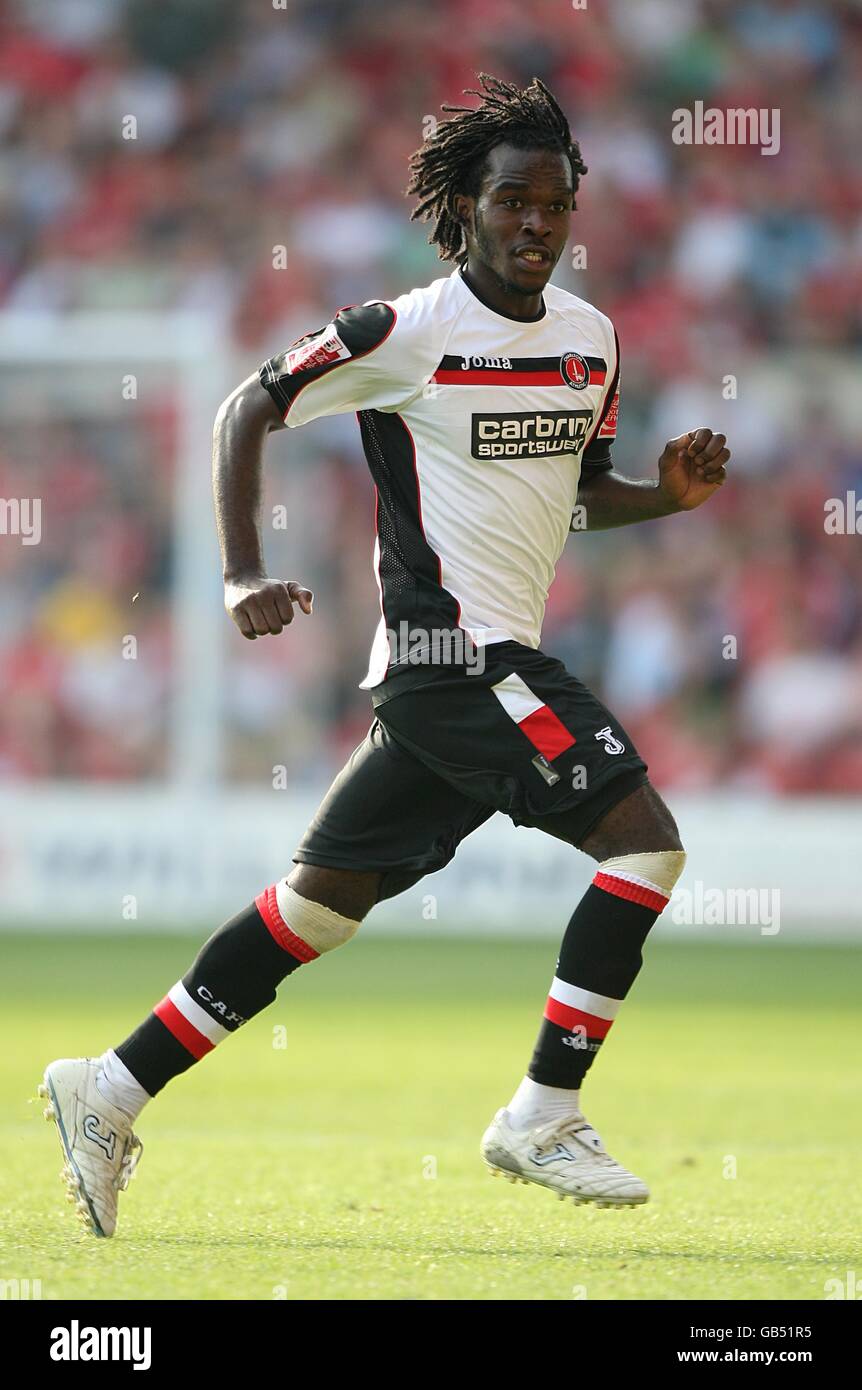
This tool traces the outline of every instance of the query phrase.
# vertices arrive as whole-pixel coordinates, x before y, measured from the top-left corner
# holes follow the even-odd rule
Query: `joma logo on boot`
[[[103,1150],[109,1160],[113,1161],[116,1141],[116,1132],[111,1129],[107,1135],[102,1134],[99,1128],[99,1118],[94,1114],[89,1114],[84,1118],[83,1130],[86,1137]]]

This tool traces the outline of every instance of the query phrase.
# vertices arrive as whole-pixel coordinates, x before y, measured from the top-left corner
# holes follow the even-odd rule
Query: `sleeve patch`
[[[619,401],[619,390],[617,390],[614,395],[613,399],[596,437],[599,439],[607,439],[612,440],[616,438]]]
[[[398,318],[395,309],[385,301],[373,301],[366,305],[340,308],[327,325],[296,339],[290,346],[263,363],[259,369],[260,381],[281,410],[285,423],[292,426],[328,415],[394,403],[409,393],[409,381],[405,382],[400,359],[390,349],[381,355],[379,351],[386,342]],[[294,406],[301,395],[303,403],[298,412]]]
[[[317,335],[297,348],[290,350],[285,356],[285,368],[287,373],[293,374],[300,370],[309,370],[349,359],[352,354],[340,337],[333,322]]]

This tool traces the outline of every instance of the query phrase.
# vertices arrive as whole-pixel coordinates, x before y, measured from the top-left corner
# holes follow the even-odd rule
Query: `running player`
[[[546,595],[578,505],[590,530],[657,518],[698,507],[724,483],[729,455],[723,435],[692,428],[665,446],[654,480],[629,481],[611,467],[620,384],[619,347],[612,324],[598,309],[548,282],[567,244],[583,162],[558,103],[538,79],[523,89],[481,74],[478,107],[443,107],[452,114],[412,157],[409,193],[451,273],[393,300],[352,305],[266,362],[222,403],[214,430],[214,489],[228,612],[247,639],[281,634],[298,609],[310,616],[313,594],[300,582],[267,577],[260,527],[263,450],[270,431],[355,409],[377,496],[375,563],[382,612],[365,681],[375,711],[369,732],[332,785],[293,858],[295,868],[214,933],[187,971],[129,1037],[100,1056],[49,1063],[42,1087],[63,1142],[67,1185],[89,1230],[107,1237],[115,1230],[117,1201],[141,1154],[133,1126],[144,1103],[272,1002],[284,977],[349,940],[371,908],[448,863],[461,840],[497,811],[562,839],[597,861],[597,872],[567,925],[532,1060],[510,1103],[496,1114],[481,1143],[490,1169],[598,1206],[636,1205],[648,1199],[647,1186],[612,1158],[581,1110],[581,1084],[638,973],[644,940],[668,900],[686,859],[678,832],[625,728],[599,700],[539,645]]]

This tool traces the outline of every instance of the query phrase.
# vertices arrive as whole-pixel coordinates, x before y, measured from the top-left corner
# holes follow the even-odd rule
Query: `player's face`
[[[522,150],[503,143],[490,151],[478,199],[462,198],[467,219],[468,266],[474,270],[478,259],[506,293],[518,296],[534,296],[541,293],[567,243],[572,209],[572,180],[569,160],[561,153],[537,150]]]

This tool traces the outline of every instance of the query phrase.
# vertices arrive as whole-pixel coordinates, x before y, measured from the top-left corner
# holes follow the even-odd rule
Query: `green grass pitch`
[[[361,938],[283,984],[276,1004],[164,1092],[139,1118],[145,1150],[138,1174],[121,1200],[118,1234],[111,1242],[86,1236],[62,1198],[60,1142],[32,1097],[45,1063],[58,1056],[96,1053],[121,1040],[186,968],[198,946],[197,938],[0,935],[4,1002],[0,1062],[0,1279],[41,1280],[43,1298],[545,1300],[824,1299],[825,1283],[862,1269],[859,1175],[862,1152],[858,1018],[862,953],[851,948],[790,946],[768,938],[751,945],[647,943],[644,970],[584,1085],[584,1109],[613,1154],[649,1182],[653,1200],[640,1210],[597,1210],[560,1203],[548,1191],[492,1181],[478,1157],[478,1141],[495,1108],[507,1102],[529,1059],[556,953],[549,941]]]

